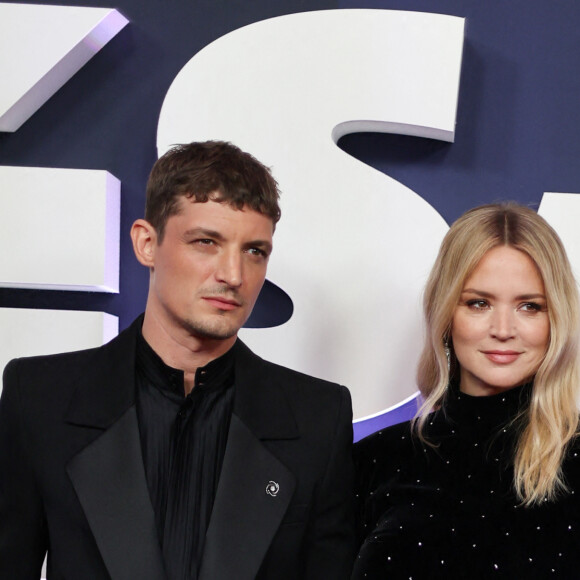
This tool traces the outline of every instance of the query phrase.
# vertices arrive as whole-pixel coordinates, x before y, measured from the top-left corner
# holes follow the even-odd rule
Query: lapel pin
[[[266,494],[267,494],[273,497],[276,497],[279,491],[279,484],[273,481],[269,481],[266,487]]]

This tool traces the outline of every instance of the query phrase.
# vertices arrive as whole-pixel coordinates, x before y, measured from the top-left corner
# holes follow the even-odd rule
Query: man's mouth
[[[237,300],[230,298],[222,296],[205,296],[203,299],[209,304],[220,310],[232,310],[237,308],[241,306],[241,303]]]

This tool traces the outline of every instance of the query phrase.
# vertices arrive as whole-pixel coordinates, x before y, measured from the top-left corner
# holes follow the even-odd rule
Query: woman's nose
[[[513,309],[500,307],[495,309],[492,314],[490,331],[493,336],[500,340],[506,340],[513,337],[516,333],[515,317]]]

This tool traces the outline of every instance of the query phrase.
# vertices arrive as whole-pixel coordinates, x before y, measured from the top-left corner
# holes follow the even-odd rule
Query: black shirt
[[[138,338],[136,362],[136,401],[142,451],[148,487],[153,507],[168,580],[195,580],[200,567],[205,535],[208,527],[223,461],[234,397],[234,373],[235,345],[225,354],[196,371],[194,389],[185,397],[184,384],[184,372],[167,366],[148,344],[140,333]]]
[[[423,446],[411,432],[409,422],[385,429],[359,442],[355,450],[358,484],[360,549],[353,575],[355,580],[510,579],[542,579],[577,580],[580,576],[580,446],[578,440],[571,446],[562,469],[571,492],[554,501],[531,507],[522,507],[513,489],[513,454],[516,432],[510,422],[528,404],[531,386],[527,385],[488,397],[473,397],[452,389],[443,409],[429,416],[425,432],[436,448]]]

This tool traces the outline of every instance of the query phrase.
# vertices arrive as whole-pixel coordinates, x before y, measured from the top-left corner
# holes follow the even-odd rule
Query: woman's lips
[[[513,362],[519,357],[521,353],[516,351],[506,350],[505,351],[499,350],[491,350],[489,351],[483,351],[483,354],[491,361],[498,364],[508,364]]]

